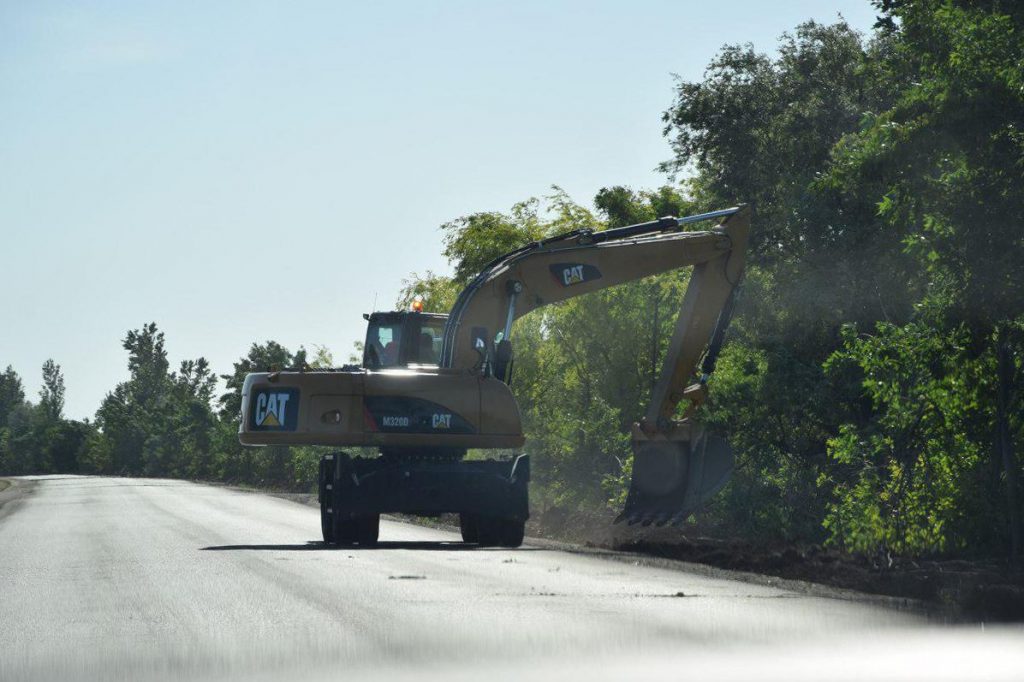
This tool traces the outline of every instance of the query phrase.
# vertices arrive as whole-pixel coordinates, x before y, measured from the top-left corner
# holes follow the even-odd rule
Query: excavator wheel
[[[459,513],[459,521],[460,529],[463,542],[474,544],[479,541],[479,527],[477,517],[471,514],[465,513]]]
[[[502,519],[501,524],[500,546],[511,548],[516,548],[521,546],[523,542],[525,533],[525,522],[517,519]]]
[[[500,534],[499,519],[491,516],[476,516],[477,534],[477,544],[482,547],[486,547],[497,546],[500,542]]]
[[[525,531],[525,522],[517,519],[488,516],[475,517],[477,536],[477,544],[482,547],[490,547],[497,546],[513,548],[522,545]]]
[[[335,543],[340,546],[348,546],[357,543],[358,529],[356,520],[348,518],[342,519],[337,514],[333,514],[332,517],[333,534]]]
[[[379,513],[360,517],[353,521],[355,528],[355,540],[361,547],[370,547],[377,545],[379,534],[379,526],[380,518]]]
[[[352,518],[334,518],[333,530],[336,543],[341,546],[349,546],[357,544],[362,547],[369,547],[377,545],[379,534],[379,522],[380,518],[378,514],[374,514]]]
[[[332,453],[322,457],[319,464],[318,487],[318,496],[320,508],[321,530],[324,543],[334,544],[336,540],[333,518],[332,494],[334,475],[335,457]]]

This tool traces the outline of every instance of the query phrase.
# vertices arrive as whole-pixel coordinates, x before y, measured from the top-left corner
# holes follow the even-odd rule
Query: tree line
[[[218,481],[308,492],[315,486],[320,451],[316,448],[242,448],[237,438],[240,415],[241,389],[246,373],[302,364],[314,368],[331,364],[330,352],[318,347],[312,355],[302,348],[294,353],[274,341],[252,344],[247,354],[234,364],[232,374],[221,375],[226,390],[217,396],[217,376],[204,358],[184,361],[173,371],[168,360],[164,336],[154,322],[128,332],[121,343],[128,356],[129,379],[116,385],[103,400],[93,420],[69,420],[63,415],[64,381],[60,366],[50,359],[43,366],[43,385],[36,403],[27,400],[21,378],[10,365],[0,376],[0,474],[74,473],[164,477]]]
[[[1024,232],[1024,6],[999,0],[878,0],[879,23],[867,37],[844,24],[804,23],[782,37],[774,54],[759,53],[748,44],[727,45],[712,59],[701,80],[676,82],[674,103],[661,115],[672,156],[661,166],[671,181],[659,188],[605,187],[585,206],[556,188],[547,197],[526,199],[507,210],[463,215],[440,228],[452,274],[413,274],[404,284],[398,307],[421,295],[428,310],[447,311],[461,287],[491,259],[524,243],[580,227],[602,229],[749,202],[754,209],[748,269],[729,337],[699,419],[730,440],[738,455],[732,482],[700,518],[707,529],[753,538],[830,544],[858,553],[1019,557],[1022,466],[1015,447],[1024,435]],[[241,449],[236,438],[241,382],[246,372],[298,364],[330,364],[329,353],[292,352],[276,343],[254,344],[225,377],[227,392],[216,395],[216,376],[203,358],[169,368],[162,334],[152,323],[125,335],[131,377],[108,393],[91,423],[65,420],[60,368],[48,361],[38,402],[29,403],[12,368],[0,376],[0,472],[72,471],[198,478],[312,489],[318,453],[314,448]],[[534,506],[598,509],[621,504],[631,471],[628,429],[648,401],[688,277],[683,271],[658,276],[545,308],[516,322],[513,389],[520,403],[535,471]]]

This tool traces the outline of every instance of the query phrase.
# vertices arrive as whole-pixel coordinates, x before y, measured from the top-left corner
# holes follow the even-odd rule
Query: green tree
[[[8,425],[9,414],[16,408],[23,404],[25,400],[25,395],[21,379],[12,366],[8,365],[5,371],[0,374],[0,430]]]
[[[137,330],[130,330],[121,344],[128,353],[129,380],[119,384],[104,399],[96,415],[97,424],[103,433],[108,462],[112,472],[124,475],[137,475],[159,466],[154,448],[159,448],[158,425],[165,421],[170,405],[168,399],[170,381],[167,355],[164,345],[164,334],[158,330],[155,323],[150,323]]]
[[[90,451],[82,456],[91,468],[100,464],[114,473],[128,475],[173,476],[177,477],[204,476],[211,474],[210,452],[216,420],[211,405],[216,379],[204,358],[182,361],[178,372],[170,372],[164,336],[153,322],[137,330],[129,331],[122,344],[128,355],[129,380],[119,384],[105,398],[97,414],[97,423],[103,438],[89,440]]]
[[[211,456],[217,419],[212,407],[212,402],[217,378],[203,357],[193,360],[182,361],[178,372],[170,376],[170,395],[173,407],[166,428],[171,440],[167,447],[171,453],[169,465],[164,468],[166,475],[194,478],[209,478],[215,474],[214,463]]]
[[[844,200],[874,203],[883,224],[902,239],[902,251],[915,259],[925,284],[912,321],[898,328],[881,327],[873,335],[850,338],[839,358],[853,359],[868,378],[889,370],[877,391],[872,388],[873,410],[863,418],[849,422],[830,448],[839,462],[862,461],[852,487],[842,487],[829,519],[834,541],[856,546],[868,539],[878,544],[914,552],[963,545],[969,537],[976,548],[1008,545],[1011,558],[1020,558],[1021,500],[1016,486],[1022,471],[1013,446],[1022,434],[1021,365],[1024,348],[1020,331],[1024,310],[1024,234],[1019,227],[1024,205],[1020,190],[1024,179],[1024,69],[1024,9],[1018,3],[949,1],[945,2],[881,2],[883,32],[894,48],[883,59],[886,70],[913,74],[891,106],[871,116],[837,145],[832,168],[819,184]],[[862,500],[900,486],[891,511],[901,519],[922,518],[934,500],[923,502],[912,495],[915,473],[934,471],[937,456],[930,446],[955,437],[963,442],[944,451],[943,465],[960,474],[958,487],[949,494],[973,521],[970,528],[946,518],[923,533],[924,523],[892,527],[891,518],[882,518],[865,530],[850,523],[858,504],[847,492],[858,491]],[[939,404],[894,399],[903,376],[921,377],[920,355],[932,353],[957,363],[935,361],[913,391],[957,381],[966,371],[974,383],[957,385]],[[1003,499],[1002,508],[982,508],[993,499]]]
[[[418,297],[422,299],[424,311],[446,313],[451,310],[461,289],[452,278],[440,275],[428,271],[423,275],[413,274],[403,281],[401,290],[396,304],[397,310],[408,310],[414,299]]]
[[[60,422],[63,418],[63,414],[65,391],[64,378],[60,366],[51,359],[47,359],[42,367],[43,385],[40,391],[40,401],[39,406],[46,418],[53,422]]]
[[[499,256],[545,236],[545,228],[538,214],[539,201],[534,198],[514,205],[509,215],[493,212],[478,213],[456,219],[442,226],[444,248],[443,253],[452,265],[454,270],[453,278],[460,289],[464,286],[493,259]]]
[[[242,389],[246,375],[253,372],[263,372],[286,367],[307,365],[307,352],[301,348],[294,354],[276,341],[268,341],[262,344],[253,343],[246,356],[233,364],[233,373],[221,376],[227,389],[219,398],[219,411],[220,421],[216,449],[222,461],[220,465],[223,478],[231,481],[309,490],[315,481],[319,457],[311,448],[292,448],[281,446],[258,448],[243,447],[238,443],[237,432],[241,417]],[[327,362],[327,356],[319,350],[315,353],[314,363]]]
[[[756,53],[750,45],[726,46],[710,64],[702,81],[678,83],[676,101],[663,117],[676,156],[662,167],[669,172],[691,172],[689,186],[698,205],[707,209],[743,202],[754,206],[748,271],[726,346],[712,382],[711,399],[700,417],[732,440],[739,461],[732,484],[717,501],[712,515],[730,526],[760,536],[818,538],[829,497],[815,482],[830,466],[825,443],[858,404],[859,383],[849,377],[827,377],[821,365],[840,344],[842,325],[852,321],[870,325],[885,319],[906,320],[912,312],[915,279],[908,274],[913,265],[868,200],[828,192],[818,182],[831,167],[834,145],[859,128],[866,112],[878,111],[893,102],[900,81],[891,82],[878,61],[893,48],[885,37],[866,42],[843,22],[826,26],[809,21],[783,37],[776,57]]]
[[[7,426],[0,430],[0,464],[5,472],[13,475],[46,473],[45,469],[39,468],[42,464],[38,439],[38,423],[37,408],[27,401],[23,401],[8,412],[7,419]]]
[[[268,341],[263,344],[253,343],[246,356],[234,363],[232,373],[221,375],[227,389],[218,400],[220,407],[219,412],[222,419],[233,423],[237,426],[241,410],[241,391],[247,374],[255,372],[264,372],[305,363],[306,353],[302,348],[295,355],[276,341]]]

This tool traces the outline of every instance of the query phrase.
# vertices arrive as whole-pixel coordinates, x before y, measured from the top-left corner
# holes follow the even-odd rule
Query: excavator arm
[[[692,266],[693,272],[683,298],[674,332],[647,410],[632,430],[633,478],[621,520],[645,524],[679,523],[724,485],[732,471],[732,451],[722,439],[708,435],[689,417],[707,394],[706,379],[711,372],[729,320],[734,297],[743,273],[750,218],[749,208],[743,206],[681,218],[667,217],[646,223],[602,231],[579,230],[530,244],[492,261],[459,295],[446,324],[441,357],[441,366],[483,372],[507,381],[511,358],[511,330],[513,321],[539,307],[678,268]],[[707,231],[682,231],[687,224],[720,219],[719,225]],[[691,404],[680,419],[675,417],[679,404],[686,399]]]

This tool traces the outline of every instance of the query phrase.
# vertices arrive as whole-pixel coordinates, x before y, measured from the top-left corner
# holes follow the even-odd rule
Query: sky
[[[868,0],[500,2],[31,2],[0,0],[0,368],[13,364],[36,401],[43,361],[53,357],[65,370],[67,416],[91,419],[106,393],[127,377],[127,356],[120,343],[127,331],[154,320],[164,333],[172,365],[202,355],[222,374],[255,343],[273,339],[289,347],[326,345],[341,364],[364,332],[363,312],[392,309],[403,279],[414,273],[450,271],[441,254],[440,224],[472,212],[502,210],[558,185],[586,205],[602,186],[654,188],[667,180],[654,169],[671,155],[660,117],[673,100],[673,74],[696,81],[722,44],[750,42],[760,51],[772,52],[780,34],[811,18],[831,24],[840,14],[857,29],[868,32],[876,14]]]

